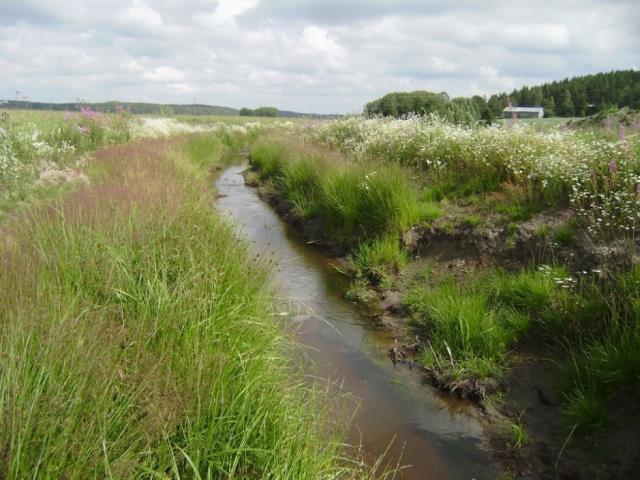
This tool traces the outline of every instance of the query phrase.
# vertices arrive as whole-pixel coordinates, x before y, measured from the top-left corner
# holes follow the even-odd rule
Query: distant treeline
[[[96,111],[107,113],[117,112],[119,108],[123,108],[130,113],[135,114],[158,115],[168,116],[175,115],[205,115],[228,116],[246,115],[259,116],[274,116],[290,118],[306,117],[311,118],[337,118],[341,115],[309,114],[285,110],[279,110],[274,107],[262,107],[254,110],[246,109],[239,110],[231,107],[215,106],[200,104],[185,105],[173,104],[161,104],[134,102],[120,102],[116,101],[93,103],[82,101],[62,103],[42,102],[23,100],[0,100],[0,109],[22,109],[64,111],[78,111],[82,107],[87,106]],[[275,116],[271,109],[275,110]]]
[[[436,93],[425,91],[415,91],[413,92],[400,92],[390,93],[365,105],[365,113],[368,115],[401,116],[413,113],[420,114],[435,113],[456,123],[467,123],[482,120],[490,122],[493,116],[484,97],[476,96],[469,98],[460,97],[451,99],[446,92]]]
[[[88,103],[83,101],[63,103],[34,102],[26,100],[8,100],[0,104],[0,108],[17,109],[49,110],[58,111],[77,111],[84,106],[89,106],[94,110],[106,113],[112,113],[118,111],[119,108],[123,108],[133,114],[186,115],[220,115],[227,116],[238,115],[239,111],[235,108],[197,104],[187,105],[145,103],[139,102],[119,102],[115,101],[95,103]]]
[[[250,109],[245,107],[240,110],[239,115],[242,116],[270,117],[277,117],[281,115],[278,109],[274,107],[261,107],[254,109]]]
[[[365,113],[369,115],[401,116],[413,113],[421,114],[436,113],[452,121],[459,123],[466,123],[483,120],[489,122],[493,119],[501,116],[503,109],[511,102],[513,106],[542,106],[545,110],[545,116],[578,117],[589,115],[614,108],[628,107],[640,109],[640,71],[632,70],[624,70],[571,78],[532,87],[526,86],[509,94],[503,93],[492,95],[488,101],[482,96],[464,97],[450,99],[446,92],[437,93],[422,91],[390,93],[365,105]]]
[[[594,114],[600,111],[615,108],[629,107],[636,109],[640,108],[640,70],[622,70],[575,77],[531,87],[526,86],[509,94],[503,93],[491,96],[488,101],[489,108],[494,116],[498,116],[511,99],[513,106],[541,106],[545,108],[545,116],[578,117]]]

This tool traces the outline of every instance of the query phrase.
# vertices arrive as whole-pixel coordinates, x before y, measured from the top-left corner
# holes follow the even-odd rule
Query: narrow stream
[[[342,381],[346,389],[360,399],[360,407],[355,416],[349,439],[351,443],[361,443],[368,457],[375,458],[389,449],[386,460],[394,464],[400,459],[401,465],[408,465],[397,478],[405,480],[420,479],[494,479],[498,475],[489,454],[481,448],[482,426],[468,411],[464,404],[439,395],[430,387],[422,385],[418,374],[403,366],[394,366],[386,352],[393,339],[360,308],[343,298],[344,277],[333,270],[328,260],[317,250],[301,241],[296,233],[259,199],[255,190],[245,185],[241,172],[247,168],[247,164],[227,168],[215,183],[220,196],[215,207],[237,224],[240,233],[252,246],[254,252],[271,257],[275,265],[273,280],[293,320],[300,323],[297,337],[315,363],[313,373],[325,378]]]

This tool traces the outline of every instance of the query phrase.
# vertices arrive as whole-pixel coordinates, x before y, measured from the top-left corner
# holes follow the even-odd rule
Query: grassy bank
[[[639,178],[640,137],[636,126],[623,127],[612,136],[610,131],[552,130],[545,133],[520,122],[512,126],[476,127],[452,125],[436,117],[412,117],[405,119],[365,119],[356,117],[322,124],[303,132],[304,137],[351,154],[360,161],[376,160],[409,167],[422,174],[424,195],[435,200],[463,200],[473,203],[481,202],[487,193],[499,193],[502,207],[516,208],[527,216],[545,209],[570,208],[585,229],[595,238],[612,238],[633,236],[639,223],[640,208],[637,201]]]
[[[291,352],[296,350],[272,316],[263,267],[251,261],[230,230],[212,211],[206,170],[223,158],[227,148],[220,136],[212,135],[188,140],[151,140],[99,151],[89,165],[91,182],[51,204],[33,209],[5,225],[1,255],[0,340],[0,475],[4,478],[351,478],[357,475],[356,465],[345,458],[338,423],[328,423],[324,396],[292,373]]]
[[[530,441],[526,431],[532,423],[522,412],[544,405],[551,421],[545,438],[532,438],[550,444],[554,452],[566,455],[575,439],[590,439],[591,444],[638,420],[633,400],[640,390],[640,327],[637,229],[640,212],[640,137],[632,125],[618,131],[539,130],[523,124],[487,128],[450,125],[435,117],[394,119],[356,117],[298,128],[298,140],[276,135],[261,137],[252,149],[251,160],[264,189],[292,202],[296,216],[322,223],[325,244],[347,243],[348,257],[341,267],[355,279],[349,296],[360,300],[385,299],[389,290],[399,290],[400,299],[386,313],[404,310],[409,318],[404,336],[416,361],[433,373],[437,384],[458,392],[468,386],[475,396],[496,391],[514,418],[507,449],[520,450]],[[551,373],[524,381],[518,403],[510,403],[511,369],[523,367],[534,370],[548,364]],[[598,461],[608,462],[618,454],[614,452]],[[393,350],[394,359],[403,358],[404,352]]]
[[[509,355],[520,346],[530,343],[548,345],[550,353],[563,360],[561,380],[558,386],[562,400],[562,409],[568,429],[579,428],[582,433],[593,434],[612,426],[612,402],[637,394],[640,387],[640,313],[638,309],[640,268],[613,278],[600,278],[595,274],[574,278],[563,269],[543,266],[535,270],[523,270],[516,273],[497,271],[486,273],[461,283],[448,278],[438,282],[426,282],[415,285],[406,300],[413,316],[415,328],[429,338],[428,347],[422,350],[420,360],[429,367],[445,366],[450,370],[452,383],[468,377],[501,379],[509,360]]]
[[[265,189],[292,203],[295,215],[305,222],[319,222],[321,229],[318,240],[328,245],[339,246],[350,252],[350,267],[357,277],[379,283],[406,262],[406,253],[401,245],[401,233],[417,222],[436,217],[441,213],[432,203],[421,199],[417,187],[406,170],[386,163],[373,161],[357,162],[345,155],[341,155],[324,148],[299,142],[290,136],[278,134],[261,135],[251,148],[250,160]]]

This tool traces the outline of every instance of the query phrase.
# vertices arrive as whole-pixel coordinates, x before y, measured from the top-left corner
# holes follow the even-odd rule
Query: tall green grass
[[[567,275],[561,268],[542,270],[525,270],[512,274],[497,270],[461,284],[456,284],[450,279],[429,287],[417,286],[410,292],[407,301],[411,310],[416,328],[425,335],[429,348],[425,350],[423,361],[429,366],[445,364],[454,369],[458,375],[486,376],[490,375],[500,377],[509,352],[519,340],[535,327],[546,325],[544,317],[564,304],[565,292],[558,287],[556,279]]]
[[[607,282],[591,277],[572,279],[564,269],[547,267],[536,270],[524,270],[514,273],[496,271],[458,286],[449,280],[433,286],[417,286],[410,293],[407,301],[411,309],[415,327],[422,335],[426,347],[423,351],[422,360],[425,365],[450,368],[459,376],[500,376],[511,349],[527,335],[533,335],[547,343],[561,360],[562,382],[558,387],[563,400],[561,409],[569,427],[591,434],[612,425],[610,406],[613,399],[640,395],[640,268]]]
[[[399,237],[393,235],[388,235],[365,243],[361,243],[350,256],[349,259],[355,273],[356,278],[365,280],[374,285],[380,285],[383,287],[389,287],[392,275],[397,273],[408,263],[408,252],[401,246]]]
[[[407,301],[412,311],[417,329],[425,335],[428,348],[424,350],[423,361],[428,367],[441,366],[445,363],[461,376],[470,375],[478,377],[499,376],[509,350],[517,339],[529,328],[530,318],[510,306],[493,304],[490,295],[477,285],[465,288],[455,284],[451,281],[446,281],[439,285],[428,289],[416,288],[410,292]]]
[[[574,348],[569,351],[570,359],[564,367],[563,388],[565,401],[563,409],[569,427],[577,426],[588,433],[595,433],[613,425],[610,406],[613,400],[622,398],[635,399],[640,393],[640,268],[636,267],[630,271],[606,282],[584,285],[580,296],[568,312],[567,319],[579,324],[568,330]]]
[[[219,160],[219,156],[203,157],[209,147],[222,152],[213,140],[194,139],[187,145],[165,141],[147,142],[100,153],[96,160],[100,172],[92,186],[84,187],[49,207],[34,209],[11,225],[12,242],[1,251],[0,312],[0,476],[9,479],[36,478],[186,478],[228,479],[263,478],[284,479],[353,478],[360,472],[340,442],[343,426],[328,420],[328,404],[321,392],[297,375],[290,360],[295,349],[273,317],[270,298],[265,287],[266,271],[251,260],[230,229],[212,211],[203,168]]]
[[[352,243],[362,240],[375,238],[391,233],[398,234],[420,220],[422,210],[417,191],[406,172],[401,169],[380,163],[354,163],[345,158],[339,157],[325,150],[298,143],[288,137],[264,136],[256,141],[251,150],[251,165],[258,170],[263,179],[270,179],[285,197],[293,202],[300,213],[306,218],[317,217],[321,219],[326,232],[331,240]]]

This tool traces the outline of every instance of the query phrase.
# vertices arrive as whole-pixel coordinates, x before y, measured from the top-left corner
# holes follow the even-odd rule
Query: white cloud
[[[341,67],[346,58],[345,50],[339,44],[336,38],[326,30],[313,25],[304,27],[300,43],[304,50],[311,55],[320,55],[327,61],[330,66],[335,67]]]
[[[172,83],[167,85],[167,88],[170,92],[182,94],[191,92],[193,90],[192,89],[189,84],[185,83]]]
[[[205,25],[207,23],[213,26],[231,26],[235,25],[235,19],[239,16],[258,5],[258,0],[218,0],[217,5],[212,14],[203,17]]]
[[[158,31],[164,27],[164,21],[162,15],[141,0],[134,0],[133,4],[123,9],[124,10],[116,15],[117,19],[122,25],[136,29],[141,29],[151,31]]]
[[[161,82],[165,83],[172,82],[177,82],[185,79],[185,74],[181,71],[177,69],[170,66],[160,66],[154,68],[150,71],[144,73],[143,77],[147,80],[155,82]]]
[[[0,98],[14,96],[17,89],[34,99],[68,101],[79,97],[97,101],[114,99],[184,103],[197,102],[238,107],[268,105],[300,111],[339,112],[360,110],[365,102],[390,91],[424,89],[449,92],[452,96],[490,93],[568,76],[640,65],[640,6],[636,0],[590,0],[519,2],[508,0],[350,0],[95,0],[76,0],[72,9],[64,0],[0,0]]]

